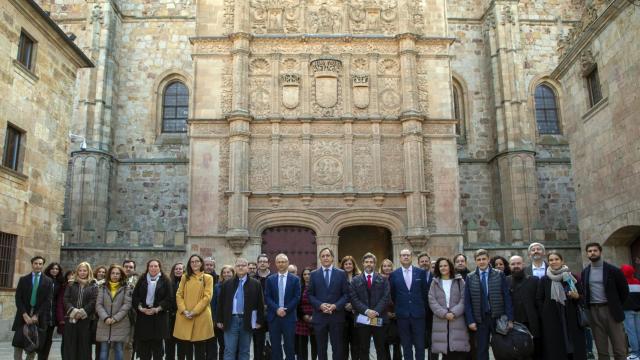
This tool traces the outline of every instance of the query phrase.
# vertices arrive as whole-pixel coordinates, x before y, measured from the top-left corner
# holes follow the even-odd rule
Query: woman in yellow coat
[[[214,336],[212,316],[210,304],[213,294],[213,279],[211,275],[204,273],[204,266],[203,259],[198,255],[192,255],[189,260],[186,273],[182,278],[176,295],[177,311],[173,336],[179,340],[178,347],[178,359],[192,359],[195,354],[195,359],[205,359],[206,341]]]

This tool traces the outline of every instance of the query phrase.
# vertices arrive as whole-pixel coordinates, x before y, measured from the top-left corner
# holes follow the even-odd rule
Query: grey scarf
[[[552,280],[551,289],[551,299],[563,305],[564,305],[567,298],[564,289],[562,281],[569,283],[571,279],[571,281],[576,282],[576,280],[570,272],[568,267],[564,264],[560,269],[556,270],[552,270],[551,267],[547,267],[546,274],[547,277]]]
[[[148,272],[146,278],[148,285],[148,287],[146,297],[146,305],[153,308],[156,286],[157,284],[161,273],[159,273],[154,277],[152,277]]]

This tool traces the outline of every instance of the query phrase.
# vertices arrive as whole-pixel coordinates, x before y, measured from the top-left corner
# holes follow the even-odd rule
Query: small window
[[[9,288],[13,287],[14,266],[16,253],[17,239],[17,235],[0,232],[0,288]]]
[[[15,171],[19,171],[20,165],[20,153],[21,143],[23,139],[23,133],[15,127],[8,125],[7,128],[4,148],[3,165],[4,166],[11,169]]]
[[[22,64],[28,69],[32,71],[35,60],[35,46],[36,42],[26,33],[23,30],[20,35],[19,46],[17,60]]]
[[[535,92],[535,114],[538,131],[539,134],[560,134],[558,116],[558,111],[556,97],[554,91],[548,86],[544,84],[537,86]]]
[[[589,93],[590,101],[590,106],[592,107],[598,103],[602,99],[602,95],[597,66],[596,66],[586,76]]]
[[[462,88],[460,84],[454,79],[452,83],[453,93],[453,115],[456,122],[455,129],[456,135],[465,136],[465,116],[464,97]]]
[[[166,88],[163,96],[162,119],[162,132],[169,133],[182,133],[187,131],[188,108],[189,98],[188,88],[181,82],[176,81],[169,84]]]

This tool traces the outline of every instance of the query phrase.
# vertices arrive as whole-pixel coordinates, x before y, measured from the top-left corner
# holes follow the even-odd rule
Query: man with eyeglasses
[[[254,278],[259,281],[263,292],[263,297],[266,287],[266,280],[271,273],[269,267],[269,259],[267,254],[262,253],[257,258],[257,269]],[[264,356],[266,337],[266,333],[268,330],[266,323],[263,327],[253,332],[253,338],[254,360],[263,360]],[[266,311],[266,306],[264,310]]]

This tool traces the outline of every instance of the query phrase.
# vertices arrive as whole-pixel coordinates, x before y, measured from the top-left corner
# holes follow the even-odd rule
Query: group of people
[[[32,272],[20,278],[16,291],[17,312],[13,326],[14,359],[48,358],[55,329],[62,335],[62,359],[176,359],[229,360],[248,360],[253,342],[253,359],[327,359],[329,342],[334,360],[368,359],[372,340],[377,359],[489,359],[490,346],[496,359],[504,358],[499,339],[517,324],[531,335],[534,348],[530,359],[586,359],[594,341],[599,359],[638,359],[640,328],[640,285],[631,266],[623,265],[621,269],[602,260],[602,247],[597,243],[587,244],[585,250],[591,263],[579,274],[571,272],[558,251],[547,252],[541,243],[532,243],[528,249],[530,265],[520,256],[490,258],[488,251],[481,249],[474,253],[475,271],[469,271],[465,254],[432,261],[427,253],[419,253],[414,267],[414,253],[407,248],[400,252],[398,269],[389,258],[380,261],[371,253],[366,253],[359,263],[351,256],[344,256],[337,267],[330,247],[319,250],[319,268],[306,267],[300,273],[283,252],[275,257],[275,273],[270,272],[268,255],[261,254],[255,263],[239,257],[233,266],[224,264],[218,276],[213,258],[191,255],[186,264],[176,263],[167,274],[158,259],[149,260],[143,273],[138,277],[134,260],[94,269],[85,261],[65,273],[59,263],[51,263],[44,269],[45,259],[39,256],[31,258]]]

